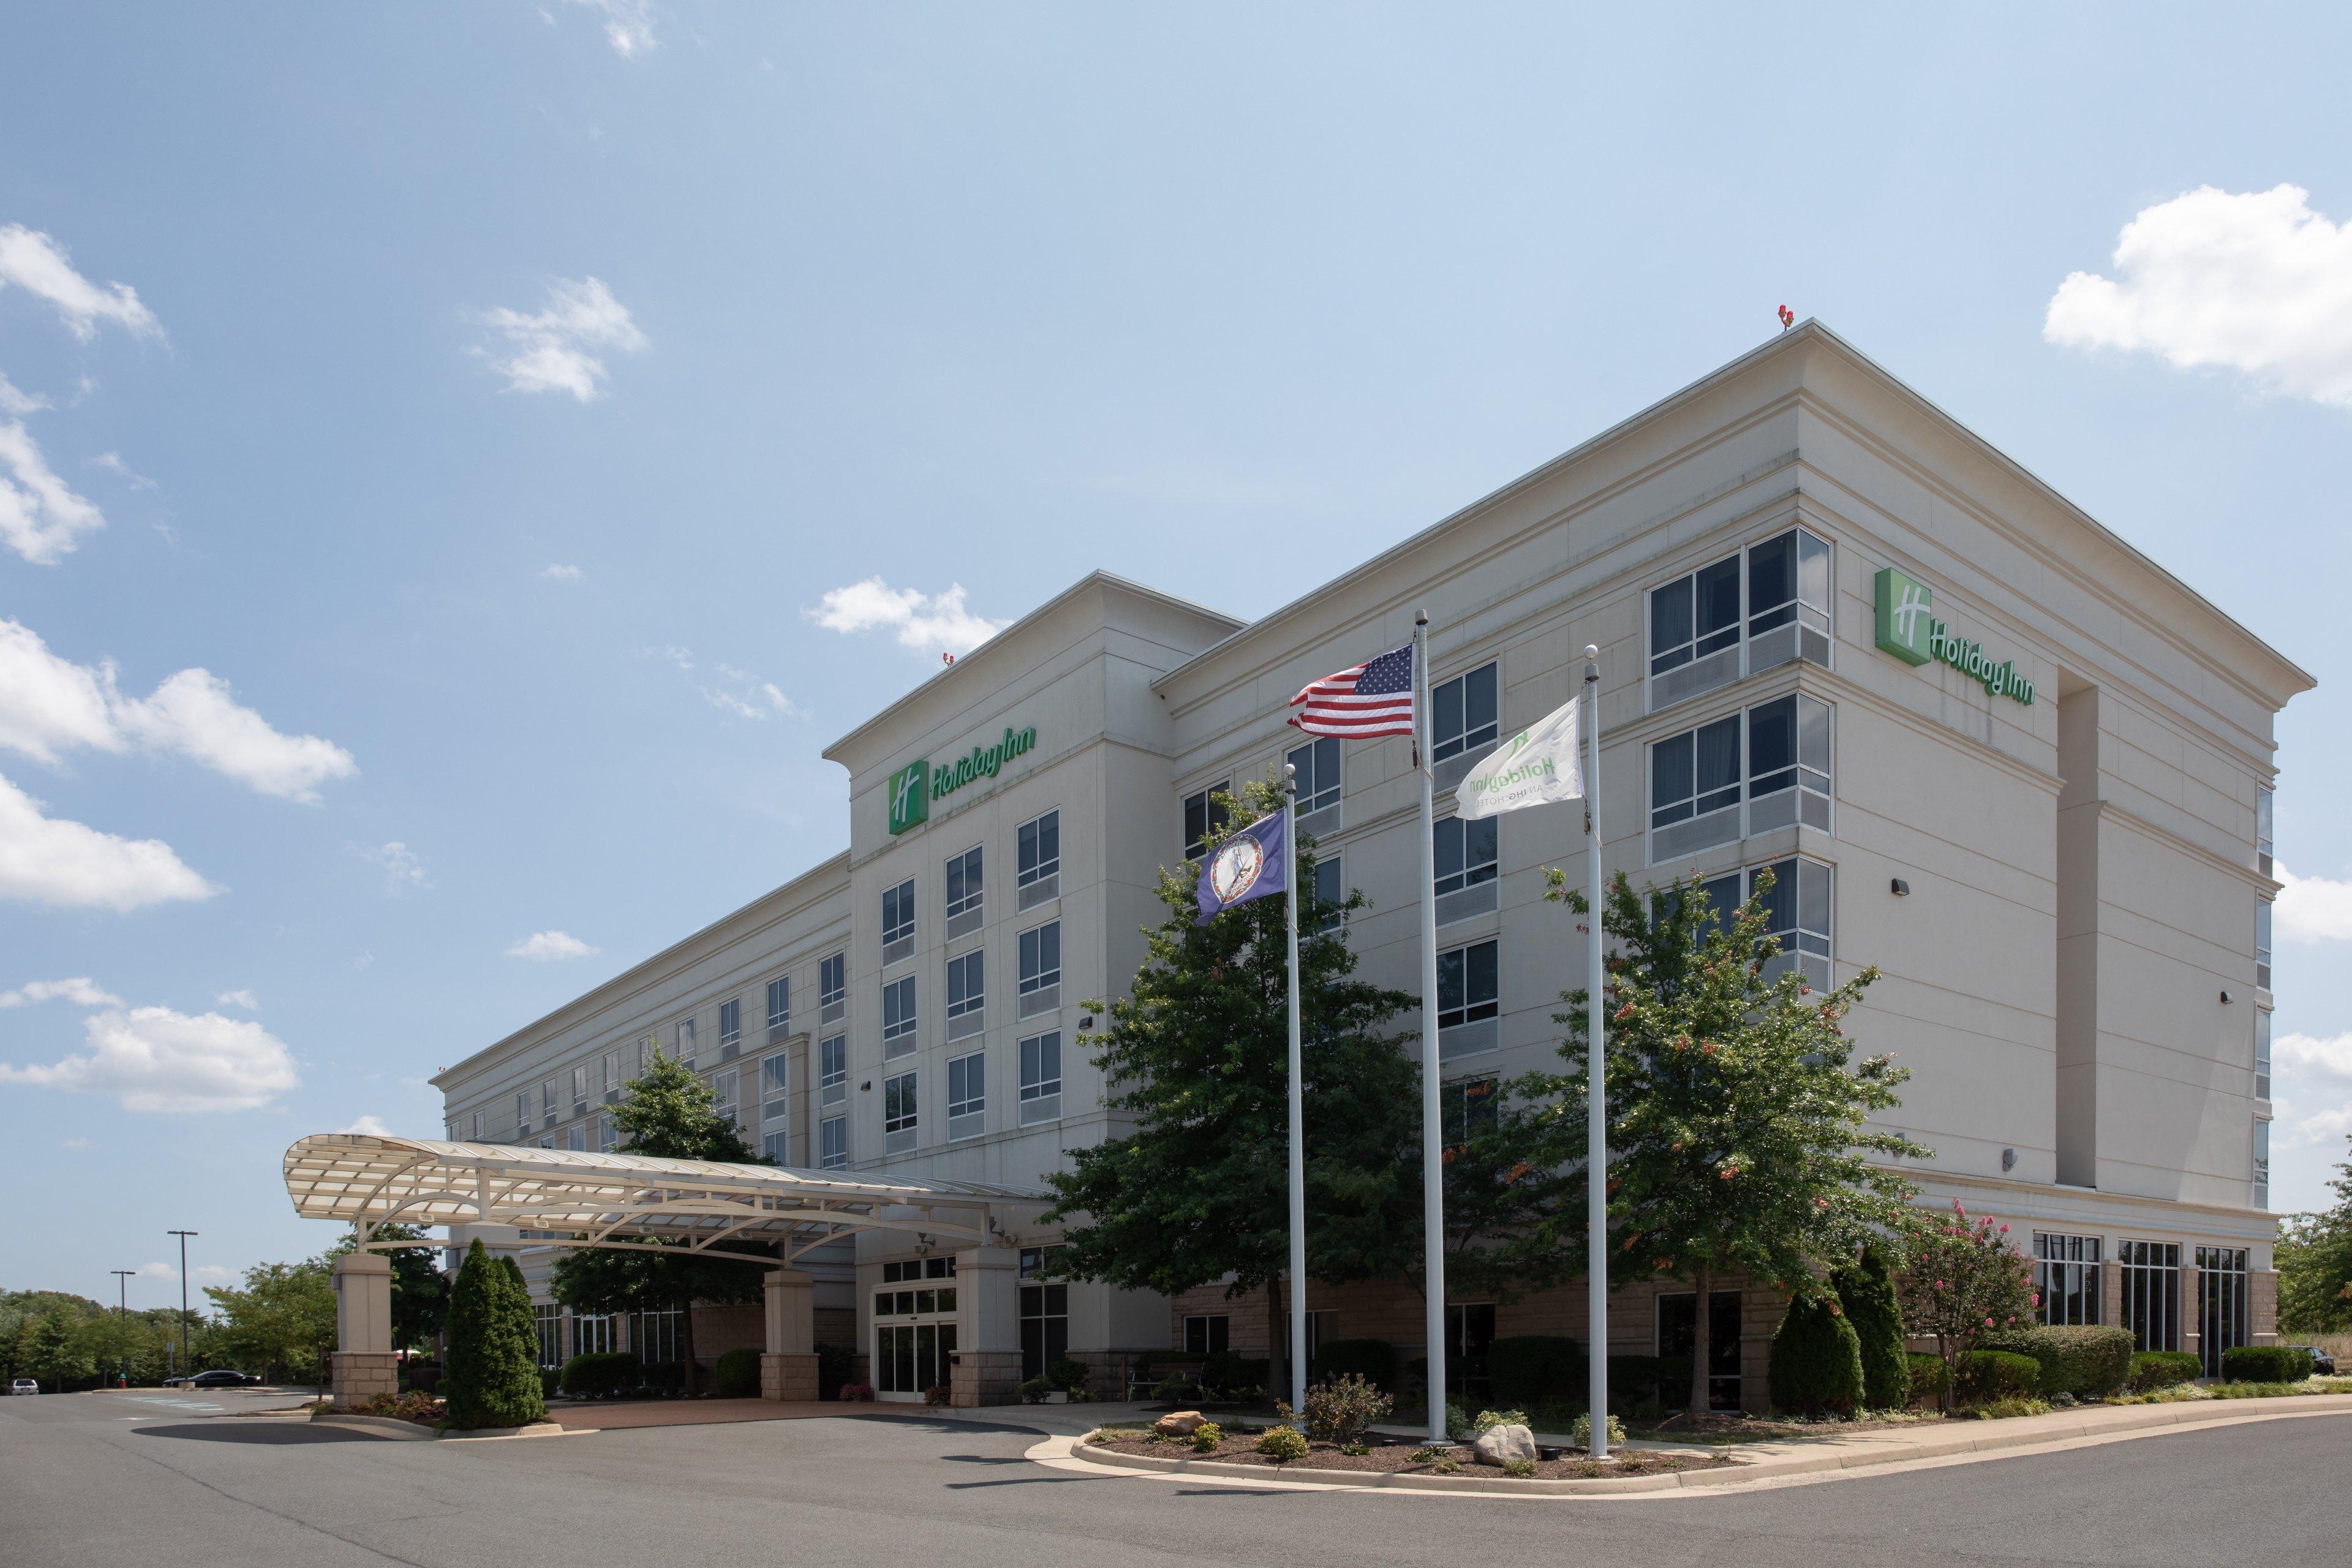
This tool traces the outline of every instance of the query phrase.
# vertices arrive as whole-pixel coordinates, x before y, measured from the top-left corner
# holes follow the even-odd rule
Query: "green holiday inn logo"
[[[887,788],[889,833],[895,836],[924,823],[928,818],[928,807],[930,795],[928,761],[919,760],[909,763],[889,775]]]
[[[888,831],[895,836],[927,822],[929,801],[945,796],[978,780],[996,777],[1004,764],[1034,749],[1037,738],[1034,726],[1016,730],[1007,726],[997,742],[987,746],[973,745],[968,753],[952,759],[913,762],[888,775]]]
[[[1948,664],[1983,687],[1990,695],[2006,696],[2029,707],[2034,702],[2034,684],[2018,671],[2014,660],[1992,661],[1978,642],[1957,637],[1932,613],[1931,590],[1897,568],[1882,568],[1875,578],[1876,647],[1915,667],[1937,660]]]

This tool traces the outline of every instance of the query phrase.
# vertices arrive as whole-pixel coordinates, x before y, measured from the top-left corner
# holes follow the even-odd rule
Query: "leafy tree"
[[[757,1302],[762,1294],[767,1265],[690,1255],[681,1243],[665,1250],[567,1249],[555,1263],[550,1286],[555,1300],[579,1313],[679,1310],[685,1393],[691,1398],[699,1392],[691,1308],[695,1300],[726,1303]],[[750,1147],[736,1122],[718,1113],[709,1089],[682,1063],[656,1051],[650,1064],[609,1114],[623,1138],[615,1152],[659,1158],[758,1164],[773,1163]]]
[[[1532,1097],[1518,1084],[1495,1084],[1482,1106],[1469,1098],[1479,1088],[1475,1081],[1463,1086],[1459,1126],[1450,1103],[1444,1135],[1444,1269],[1448,1293],[1507,1301],[1522,1290],[1540,1289],[1582,1272],[1581,1256],[1549,1240],[1566,1226],[1580,1226],[1584,1199],[1582,1143],[1569,1148],[1564,1126],[1547,1104]],[[1425,1268],[1416,1248],[1405,1271],[1425,1297]],[[1407,1162],[1412,1185],[1419,1184],[1420,1161]]]
[[[265,1376],[283,1375],[306,1379],[321,1368],[323,1352],[335,1342],[336,1312],[328,1259],[322,1258],[294,1263],[257,1264],[245,1272],[242,1287],[207,1287],[205,1293],[214,1303],[220,1320],[215,1342],[218,1350],[243,1366],[260,1368]]]
[[[1768,1373],[1772,1405],[1811,1415],[1828,1412],[1849,1415],[1866,1397],[1860,1338],[1832,1294],[1792,1296],[1770,1346]]]
[[[2279,1276],[2278,1325],[2288,1331],[2305,1334],[2352,1332],[2352,1160],[2340,1165],[2330,1184],[2337,1201],[2326,1211],[2292,1215],[2284,1224],[2275,1254]]]
[[[1110,1109],[1134,1118],[1135,1131],[1068,1154],[1073,1167],[1046,1178],[1056,1199],[1046,1218],[1065,1223],[1066,1267],[1074,1276],[1171,1295],[1230,1277],[1229,1298],[1265,1288],[1277,1384],[1284,1384],[1282,1305],[1275,1285],[1288,1265],[1287,974],[1284,900],[1267,895],[1196,925],[1197,866],[1160,869],[1155,892],[1168,915],[1147,931],[1148,954],[1127,999],[1083,1004],[1109,1022],[1093,1039]],[[1293,848],[1298,905],[1307,1268],[1313,1279],[1336,1283],[1407,1270],[1420,1252],[1417,1069],[1388,1026],[1413,998],[1351,978],[1357,961],[1333,921],[1367,904],[1360,891],[1337,903],[1316,897],[1310,839]],[[1223,800],[1233,825],[1215,843],[1281,805],[1276,787],[1254,782]]]
[[[442,1330],[449,1300],[450,1282],[434,1261],[433,1248],[410,1247],[388,1250],[384,1254],[392,1268],[391,1300],[393,1344],[403,1352],[429,1343]],[[427,1239],[427,1232],[420,1227],[394,1225],[383,1226],[374,1232],[374,1239],[388,1241],[419,1241]],[[330,1265],[353,1250],[358,1242],[355,1236],[345,1236],[324,1255]]]
[[[527,1289],[512,1258],[492,1258],[478,1238],[470,1244],[452,1289],[447,1321],[448,1342],[445,1390],[448,1422],[458,1429],[522,1426],[543,1417],[544,1407]]]
[[[1625,1280],[1660,1276],[1690,1280],[1696,1289],[1696,1345],[1710,1343],[1710,1293],[1718,1278],[1736,1272],[1801,1297],[1822,1293],[1821,1269],[1899,1231],[1915,1189],[1898,1173],[1864,1157],[1924,1158],[1929,1152],[1900,1134],[1871,1128],[1868,1117],[1899,1103],[1894,1089],[1908,1076],[1884,1055],[1856,1060],[1843,1026],[1877,975],[1874,967],[1818,999],[1797,970],[1769,973],[1780,944],[1768,931],[1773,880],[1767,871],[1738,910],[1719,913],[1696,881],[1636,893],[1622,873],[1610,885],[1601,927],[1614,950],[1606,960],[1605,991],[1612,1275]],[[1562,1138],[1578,1143],[1585,1124],[1586,991],[1566,994],[1566,1074],[1523,1079],[1528,1092],[1548,1098]],[[1589,916],[1586,900],[1555,869],[1547,896]],[[1707,1356],[1693,1355],[1691,1409],[1707,1408]],[[1552,1239],[1582,1247],[1580,1218],[1563,1214]]]
[[[2032,1263],[2006,1240],[2009,1226],[1970,1216],[1957,1199],[1948,1216],[1914,1213],[1907,1216],[1907,1268],[1901,1284],[1903,1315],[1911,1332],[1934,1338],[1947,1371],[1944,1397],[1947,1409],[1958,1382],[1959,1362],[1981,1336],[2028,1321],[2040,1300],[2032,1284]]]
[[[1831,1282],[1839,1303],[1857,1334],[1864,1384],[1864,1404],[1871,1409],[1901,1409],[1910,1401],[1909,1365],[1901,1309],[1887,1253],[1881,1246],[1864,1245],[1858,1262],[1842,1265],[1832,1274]]]

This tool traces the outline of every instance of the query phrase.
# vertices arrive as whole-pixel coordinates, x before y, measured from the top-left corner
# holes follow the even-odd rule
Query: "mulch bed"
[[[1634,1427],[1637,1438],[1682,1443],[1732,1443],[1844,1436],[1872,1430],[1912,1429],[1944,1418],[1938,1413],[1813,1421],[1758,1416],[1732,1411],[1714,1411],[1698,1414],[1679,1413],[1659,1421],[1641,1423]]]
[[[1437,1476],[1452,1475],[1464,1481],[1491,1480],[1504,1476],[1500,1468],[1477,1463],[1473,1450],[1465,1446],[1450,1447],[1444,1452],[1459,1468],[1458,1473],[1445,1471],[1434,1461],[1415,1460],[1418,1444],[1376,1442],[1364,1454],[1349,1454],[1328,1442],[1312,1442],[1307,1458],[1279,1464],[1255,1450],[1255,1432],[1228,1435],[1214,1452],[1197,1453],[1187,1439],[1153,1442],[1139,1435],[1114,1435],[1096,1439],[1095,1446],[1121,1453],[1259,1466],[1274,1470],[1305,1469]],[[1557,1479],[1647,1475],[1678,1470],[1718,1468],[1738,1462],[1721,1455],[1619,1450],[1609,1461],[1596,1462],[1583,1457],[1538,1459],[1533,1478]]]

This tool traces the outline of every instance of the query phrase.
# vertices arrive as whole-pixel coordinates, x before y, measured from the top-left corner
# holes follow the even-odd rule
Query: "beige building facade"
[[[1585,962],[1572,917],[1541,900],[1545,867],[1584,876],[1580,813],[1566,805],[1453,822],[1452,786],[1491,744],[1575,696],[1586,643],[1601,650],[1604,866],[1641,882],[1695,877],[1735,899],[1769,866],[1783,947],[1822,985],[1880,969],[1853,1032],[1912,1069],[1890,1123],[1936,1152],[1915,1173],[1926,1202],[1997,1215],[2045,1263],[2054,1316],[2126,1325],[2148,1346],[2206,1352],[2271,1336],[2274,1291],[2267,1205],[2269,812],[2275,715],[2310,678],[2197,595],[1827,331],[1810,321],[1275,613],[1247,624],[1101,574],[1087,577],[832,745],[853,805],[847,851],[442,1074],[452,1139],[598,1148],[608,1106],[653,1045],[692,1060],[755,1142],[789,1165],[1027,1186],[1119,1127],[1090,1059],[1086,999],[1120,994],[1142,958],[1158,870],[1185,857],[1215,788],[1296,765],[1321,875],[1370,899],[1346,931],[1370,980],[1419,991],[1417,788],[1408,741],[1310,742],[1285,721],[1306,682],[1404,643],[1427,611],[1437,781],[1441,1063],[1449,1084],[1503,1080],[1558,1060],[1554,1013]],[[1055,1278],[1052,1228],[1035,1224],[964,1256],[870,1232],[814,1259],[820,1339],[852,1345],[885,1397],[940,1386],[985,1314],[1013,1312],[1026,1374],[1066,1350],[1117,1378],[1138,1355],[1187,1348],[1264,1352],[1265,1310],[1209,1286],[1176,1302]],[[1316,1336],[1390,1339],[1406,1360],[1424,1352],[1419,1301],[1404,1285],[1315,1292]],[[1454,1306],[1454,1359],[1471,1366],[1495,1333],[1582,1333],[1580,1290]],[[1686,1354],[1688,1298],[1665,1288],[1622,1292],[1612,1311],[1612,1351]],[[1714,1349],[1725,1399],[1760,1403],[1762,1352],[1778,1309],[1756,1291]],[[560,1323],[550,1354],[611,1330]]]

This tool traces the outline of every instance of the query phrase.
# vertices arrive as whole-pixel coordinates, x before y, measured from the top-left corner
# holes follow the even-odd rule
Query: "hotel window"
[[[1230,1343],[1230,1314],[1187,1314],[1183,1320],[1183,1347],[1186,1353],[1192,1355],[1213,1355],[1226,1353]]]
[[[584,1123],[575,1123],[567,1129],[565,1135],[565,1149],[572,1152],[586,1152],[586,1128]]]
[[[478,1142],[482,1141],[483,1133],[484,1112],[477,1109],[471,1113],[470,1123],[470,1140]]]
[[[617,1049],[606,1052],[604,1059],[605,1088],[604,1100],[608,1104],[616,1101],[626,1083],[624,1075],[622,1052]]]
[[[719,1011],[719,1041],[722,1060],[730,1059],[740,1052],[741,1039],[740,998],[721,1002]]]
[[[1339,805],[1342,795],[1342,758],[1340,742],[1337,737],[1320,737],[1286,752],[1286,761],[1295,771],[1294,780],[1297,791],[1296,812],[1301,818]],[[1336,818],[1317,826],[1325,829],[1338,826]]]
[[[911,955],[914,950],[915,921],[915,883],[911,878],[894,887],[884,890],[882,907],[882,963],[887,965],[898,962]]]
[[[765,988],[767,1043],[772,1046],[782,1043],[790,1033],[790,977],[778,977],[768,982]]]
[[[1659,863],[1798,823],[1827,832],[1831,826],[1831,706],[1809,696],[1793,694],[1652,743],[1649,751],[1651,775],[1650,861]]]
[[[1791,858],[1748,872],[1748,896],[1757,896],[1759,873],[1770,870],[1774,885],[1762,896],[1767,932],[1780,939],[1780,952],[1766,965],[1765,977],[1769,982],[1794,967],[1817,993],[1830,988],[1832,941],[1832,869],[1819,861]]]
[[[2272,965],[2273,905],[2269,899],[2259,899],[2257,904],[2255,925],[2255,983],[2258,989],[2270,990],[2273,983]]]
[[[1018,1044],[1019,1075],[1018,1097],[1021,1125],[1027,1125],[1055,1120],[1061,1115],[1060,1100],[1062,1089],[1061,1040],[1057,1030],[1021,1040]]]
[[[587,1075],[587,1067],[583,1064],[574,1066],[571,1073],[572,1098],[573,1102],[572,1113],[576,1115],[583,1113],[588,1094]]]
[[[1024,1381],[1043,1376],[1046,1368],[1067,1354],[1068,1343],[1067,1285],[1063,1283],[1037,1283],[1019,1285],[1019,1326]]]
[[[2266,878],[2273,875],[2273,811],[2274,791],[2264,786],[2257,791],[2256,858],[2258,872]]]
[[[556,1080],[550,1079],[543,1082],[541,1088],[541,1121],[551,1121],[555,1118],[558,1089]]]
[[[838,1021],[845,1015],[846,984],[845,980],[845,953],[837,953],[821,961],[819,968],[820,984],[820,1024],[828,1024]]]
[[[1649,595],[1649,707],[1652,711],[1799,658],[1826,667],[1830,661],[1830,548],[1804,530],[1791,530],[1654,589]]]
[[[515,1119],[519,1133],[528,1133],[530,1130],[530,1097],[527,1090],[515,1095]]]
[[[2103,1301],[2099,1275],[2103,1242],[2096,1237],[2037,1233],[2033,1234],[2034,1287],[2041,1296],[2040,1321],[2052,1326],[2096,1325],[2102,1321]]]
[[[790,1140],[788,1128],[763,1132],[761,1152],[764,1157],[780,1166],[787,1166],[791,1163],[789,1147]]]
[[[983,920],[983,867],[982,847],[976,847],[949,858],[945,866],[943,917],[943,940],[952,941],[980,928]]]
[[[1448,1160],[1474,1137],[1496,1128],[1499,1100],[1499,1079],[1490,1077],[1458,1079],[1441,1084],[1441,1132]]]
[[[533,1310],[537,1340],[538,1363],[542,1368],[561,1367],[562,1363],[562,1308],[554,1304],[534,1304]]]
[[[820,1152],[819,1169],[845,1168],[849,1162],[846,1116],[824,1118],[820,1124]]]
[[[1060,921],[1053,921],[1018,935],[1018,973],[1016,1016],[1025,1018],[1058,1008],[1061,974]]]
[[[1439,953],[1437,964],[1441,1062],[1492,1049],[1499,1044],[1499,942],[1490,940]]]
[[[1319,907],[1325,910],[1313,928],[1318,934],[1339,929],[1345,921],[1344,906],[1346,896],[1341,856],[1335,854],[1318,860],[1315,867],[1314,894]]]
[[[2179,1244],[2126,1240],[2118,1247],[2123,1314],[2123,1325],[2133,1332],[2137,1351],[2174,1351],[2179,1349]]]
[[[819,1047],[819,1087],[821,1106],[828,1107],[843,1103],[846,1096],[845,1037],[835,1036],[823,1040]]]
[[[1441,793],[1454,789],[1475,764],[1476,760],[1499,736],[1499,678],[1498,664],[1491,662],[1437,685],[1431,689],[1431,751],[1434,772],[1434,787]]]
[[[1020,826],[1016,831],[1016,908],[1023,910],[1058,896],[1060,863],[1057,810],[1045,813]]]
[[[2204,1377],[2221,1378],[2227,1351],[2250,1343],[2250,1308],[2249,1250],[2243,1247],[2198,1246],[2195,1250],[2200,1292],[2199,1310],[2200,1352]]]
[[[594,1145],[598,1152],[612,1152],[620,1140],[616,1135],[617,1130],[609,1117],[600,1114],[593,1119],[595,1132]]]
[[[950,1140],[977,1135],[985,1131],[985,1051],[976,1051],[948,1060],[947,1135]]]
[[[712,1109],[722,1120],[731,1122],[738,1121],[740,1100],[740,1072],[731,1068],[714,1075],[712,1081]]]
[[[765,1123],[785,1121],[789,1114],[790,1063],[788,1055],[777,1053],[761,1059],[760,1069],[760,1093],[761,1119]]]
[[[2267,1209],[2269,1197],[2271,1124],[2269,1118],[2256,1118],[2253,1123],[2253,1159],[2252,1204],[2256,1209]]]
[[[572,1319],[574,1354],[609,1353],[614,1348],[614,1318],[610,1316],[583,1317],[576,1316]]]
[[[2268,1009],[2256,1009],[2254,1016],[2254,1054],[2253,1058],[2254,1098],[2265,1100],[2272,1096],[2272,1012]]]
[[[882,1036],[886,1058],[892,1058],[910,1053],[917,1048],[918,1013],[915,979],[910,976],[898,981],[884,984],[882,987]]]
[[[689,1068],[694,1067],[698,1051],[698,1020],[690,1016],[677,1021],[676,1028],[677,1058]]]
[[[1224,796],[1230,794],[1231,784],[1227,779],[1187,796],[1183,802],[1184,858],[1190,860],[1198,860],[1205,852],[1208,839],[1229,824],[1229,810]]]
[[[1495,910],[1498,906],[1498,816],[1465,820],[1457,816],[1442,819],[1433,824],[1433,866],[1436,922],[1441,925]]]
[[[885,1154],[896,1154],[909,1152],[916,1147],[919,1124],[918,1100],[918,1074],[912,1070],[885,1079],[884,1085],[884,1114]]]
[[[947,1004],[947,1038],[950,1041],[966,1038],[981,1032],[984,1026],[984,950],[976,951],[946,961]]]

